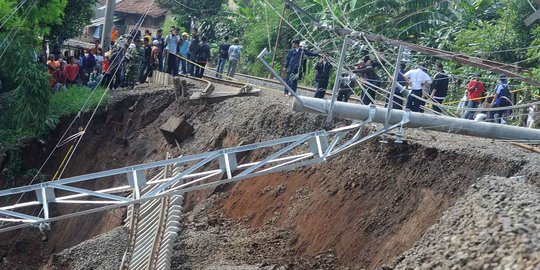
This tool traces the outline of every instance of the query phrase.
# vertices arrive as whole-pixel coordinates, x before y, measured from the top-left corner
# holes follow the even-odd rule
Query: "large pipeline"
[[[409,119],[410,120],[406,127],[415,128],[451,133],[502,140],[527,140],[540,141],[540,130],[492,123],[469,120],[430,114],[411,112]],[[341,102],[336,102],[334,106],[333,115],[337,117],[358,120],[366,120],[369,115],[370,106]],[[320,114],[327,114],[330,107],[330,101],[316,98],[300,96],[306,106],[302,106],[298,100],[294,99],[293,108],[294,112],[306,112]],[[389,125],[401,122],[405,111],[399,110],[391,110]],[[381,123],[385,124],[386,108],[377,107],[373,122]],[[321,108],[321,111],[317,111],[309,108]]]

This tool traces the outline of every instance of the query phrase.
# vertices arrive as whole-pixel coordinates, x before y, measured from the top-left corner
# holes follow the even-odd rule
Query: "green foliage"
[[[5,83],[3,91],[7,92],[2,96],[3,102],[1,102],[5,108],[6,115],[0,119],[0,128],[11,128],[23,134],[39,135],[44,131],[46,127],[44,123],[47,116],[48,104],[50,96],[50,88],[48,76],[43,66],[35,62],[33,49],[25,44],[32,43],[33,39],[32,36],[19,36],[18,38],[11,41],[10,46],[4,48],[5,53],[1,63],[11,63],[0,65],[0,80]]]
[[[51,30],[49,36],[50,40],[54,41],[54,43],[60,44],[66,40],[74,37],[79,36],[84,27],[90,23],[90,21],[94,15],[94,7],[98,0],[68,0],[67,5],[65,6],[63,15],[61,19],[61,23],[55,24],[51,27]]]
[[[104,88],[97,88],[91,91],[85,86],[73,86],[64,91],[59,92],[52,96],[49,108],[49,118],[54,118],[58,119],[62,116],[75,114],[80,110],[84,110],[90,108],[94,108],[99,102],[99,101],[106,91]],[[102,104],[106,104],[108,96],[106,94]]]
[[[5,168],[2,173],[3,173],[8,180],[12,180],[21,175],[22,171],[22,159],[21,154],[18,150],[14,149],[10,149],[12,150],[7,151],[6,156],[7,154],[7,163],[5,166]]]

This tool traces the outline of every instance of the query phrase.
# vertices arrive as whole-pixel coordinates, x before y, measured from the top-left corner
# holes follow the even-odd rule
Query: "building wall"
[[[162,16],[155,18],[147,16],[139,29],[143,35],[146,29],[150,30],[152,34],[155,34],[158,29],[162,28],[163,25],[165,21],[165,16]],[[137,24],[139,21],[141,17],[141,15],[129,14],[123,14],[125,15],[125,19],[126,33],[129,33],[132,29],[136,28]]]

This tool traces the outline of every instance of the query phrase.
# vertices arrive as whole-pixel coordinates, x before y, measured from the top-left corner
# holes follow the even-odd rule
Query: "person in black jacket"
[[[448,89],[449,79],[448,75],[444,72],[444,68],[441,63],[437,63],[436,68],[437,73],[434,77],[433,84],[432,82],[430,96],[437,104],[442,104],[447,95]],[[442,113],[442,109],[438,106],[434,105],[433,110],[437,112]]]
[[[202,40],[200,44],[196,53],[196,59],[195,76],[201,78],[203,77],[205,69],[205,67],[210,57],[210,48],[208,44],[207,45],[207,40],[208,40],[206,36],[203,36],[201,40]]]
[[[298,80],[300,79],[304,71],[302,68],[302,64],[304,57],[314,57],[319,56],[319,54],[308,50],[300,46],[300,41],[295,39],[292,43],[292,48],[289,52],[286,59],[285,66],[287,70],[286,82],[289,87],[296,93]],[[291,95],[285,87],[284,93],[290,95]]]
[[[378,67],[378,63],[375,62],[368,57],[367,55],[364,59],[364,64],[359,66],[353,73],[358,73],[362,75],[362,77],[369,83],[365,85],[365,89],[364,93],[362,97],[362,102],[364,105],[368,105],[374,102],[375,98],[375,87],[379,87],[380,79],[376,72],[375,68]]]
[[[331,63],[328,60],[328,54],[324,53],[323,55],[323,59],[315,66],[316,73],[315,80],[317,84],[317,90],[315,94],[315,98],[319,98],[323,99],[325,95],[328,86],[330,74],[332,67]]]
[[[195,76],[195,65],[192,63],[196,62],[196,58],[197,52],[199,48],[200,42],[198,32],[198,28],[194,27],[192,30],[191,37],[189,41],[188,52],[187,56],[188,60],[188,72],[191,76]]]
[[[229,49],[231,45],[228,43],[229,37],[225,36],[223,41],[220,45],[219,48],[218,63],[216,73],[216,78],[222,78],[222,76],[225,64],[229,57]]]

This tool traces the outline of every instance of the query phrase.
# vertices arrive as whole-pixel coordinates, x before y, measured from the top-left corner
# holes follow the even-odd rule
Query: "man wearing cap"
[[[158,40],[154,40],[152,43],[152,49],[150,59],[150,71],[148,75],[150,77],[154,76],[153,75],[153,70],[159,70],[160,52],[159,46],[159,42]]]
[[[180,54],[182,58],[180,59],[181,67],[181,73],[183,74],[187,74],[188,72],[187,66],[187,62],[186,60],[188,56],[188,50],[190,42],[189,39],[189,34],[185,32],[183,32],[182,35],[182,43],[180,47]]]
[[[511,106],[513,105],[511,99],[511,93],[509,87],[507,83],[505,74],[500,74],[499,78],[499,82],[495,88],[494,93],[492,104],[492,108],[501,108]],[[496,123],[506,123],[510,114],[511,114],[511,109],[504,109],[506,110],[491,111],[489,118]]]
[[[431,78],[429,76],[426,72],[424,67],[424,63],[419,63],[417,68],[410,70],[403,75],[407,80],[408,84],[411,88],[411,91],[407,99],[406,108],[414,112],[423,112],[420,107],[425,104],[420,98],[424,97],[424,92],[428,91],[432,82]]]
[[[310,51],[300,46],[300,40],[293,40],[292,44],[292,48],[289,52],[286,59],[285,66],[287,71],[286,82],[289,87],[296,93],[298,80],[301,79],[302,75],[304,71],[302,68],[302,64],[304,59],[304,56],[308,56],[313,57],[319,56],[319,54]],[[290,94],[287,88],[285,88],[284,93],[290,95]]]

